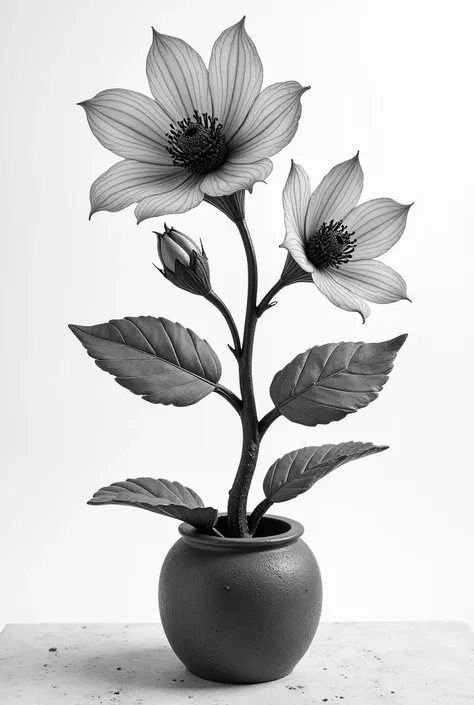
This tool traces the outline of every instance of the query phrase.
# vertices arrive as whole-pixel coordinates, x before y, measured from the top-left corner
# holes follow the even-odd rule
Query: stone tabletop
[[[249,686],[232,686],[208,682],[193,676],[182,666],[167,643],[160,626],[153,624],[8,624],[0,635],[0,704],[5,705],[144,705],[150,704],[187,705],[305,705],[325,703],[334,705],[474,705],[474,635],[465,624],[442,622],[422,623],[412,622],[396,623],[322,623],[310,650],[292,674],[276,682]]]

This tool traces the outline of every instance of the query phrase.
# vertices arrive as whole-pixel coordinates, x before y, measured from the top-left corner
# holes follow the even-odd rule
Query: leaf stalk
[[[222,384],[217,383],[214,391],[221,396],[227,400],[237,412],[240,417],[242,410],[242,402],[236,394]]]
[[[250,516],[249,521],[249,528],[251,536],[254,536],[259,524],[261,519],[268,509],[272,506],[273,502],[265,497],[255,508]]]

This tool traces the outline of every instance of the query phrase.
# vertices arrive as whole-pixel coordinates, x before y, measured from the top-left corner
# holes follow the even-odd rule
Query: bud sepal
[[[288,254],[281,275],[281,279],[284,283],[285,286],[301,282],[312,282],[313,280],[311,274],[302,269],[289,253]]]
[[[163,267],[161,271],[164,276],[176,286],[195,295],[206,296],[212,291],[208,259],[201,242],[200,246],[191,238],[165,224],[165,233],[155,233],[158,238],[158,253]]]
[[[212,290],[210,279],[210,272],[207,257],[204,252],[200,254],[195,251],[190,255],[190,265],[186,266],[178,260],[176,263],[174,272],[164,267],[163,273],[165,277],[178,287],[196,295],[207,296]]]

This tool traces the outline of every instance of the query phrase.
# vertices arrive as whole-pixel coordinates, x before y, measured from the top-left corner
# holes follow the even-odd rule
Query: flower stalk
[[[276,305],[277,301],[272,301],[273,297],[288,284],[280,278],[272,287],[267,293],[264,297],[259,304],[257,308],[257,318],[261,317],[264,313],[275,305]]]
[[[233,317],[226,305],[215,292],[212,290],[204,297],[220,311],[227,323],[233,340],[234,347],[228,346],[236,358],[238,361],[241,354],[241,345],[239,333]]]

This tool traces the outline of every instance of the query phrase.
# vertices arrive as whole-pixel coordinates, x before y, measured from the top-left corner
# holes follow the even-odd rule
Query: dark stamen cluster
[[[336,221],[332,220],[328,223],[323,223],[316,233],[310,237],[306,244],[305,249],[306,254],[310,262],[318,269],[324,269],[331,266],[339,268],[341,264],[346,264],[350,260],[355,249],[357,238],[351,239],[355,232],[351,233],[347,232],[347,226],[343,225],[343,221]]]
[[[183,167],[193,173],[205,174],[218,168],[224,162],[227,149],[225,139],[222,133],[222,124],[219,123],[218,118],[209,116],[207,112],[200,115],[196,109],[192,118],[186,118],[176,123],[176,126],[171,124],[170,132],[166,134],[170,146],[166,148],[173,158],[173,164]]]

